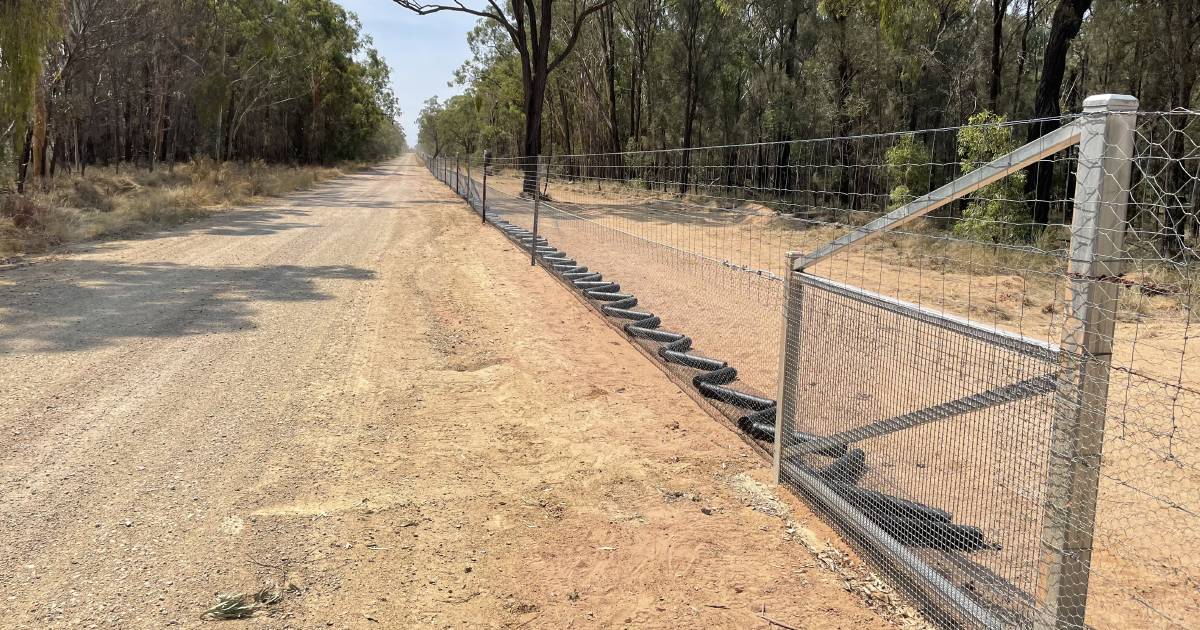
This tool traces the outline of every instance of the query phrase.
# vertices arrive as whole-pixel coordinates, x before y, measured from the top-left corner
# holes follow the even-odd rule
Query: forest
[[[1192,0],[777,0],[611,0],[584,23],[573,53],[549,76],[545,99],[544,141],[558,154],[610,152],[760,142],[938,128],[963,124],[983,110],[1014,120],[1045,118],[1079,110],[1086,95],[1113,92],[1137,95],[1143,112],[1194,108],[1200,71],[1200,4]],[[469,37],[474,56],[456,74],[466,93],[444,101],[430,100],[420,115],[420,144],[432,153],[472,152],[484,146],[499,155],[520,155],[523,126],[521,62],[512,41],[495,21],[483,20]],[[561,21],[569,21],[573,11],[563,9]]]
[[[925,182],[934,185],[1059,127],[1063,115],[1080,112],[1086,96],[1108,92],[1138,96],[1141,112],[1190,112],[1196,105],[1200,67],[1200,3],[1193,0],[631,0],[544,0],[469,12],[483,17],[468,38],[473,55],[454,76],[465,92],[447,100],[429,99],[418,116],[420,146],[432,155],[471,155],[486,150],[495,156],[611,154],[573,160],[611,163],[607,174],[629,179],[637,166],[651,178],[672,180],[679,194],[687,194],[705,166],[724,165],[722,179],[743,168],[742,190],[791,191],[812,157],[797,156],[790,141],[830,137],[826,182],[807,182],[843,197],[839,207],[859,210],[871,196],[904,200],[912,182],[888,182],[887,170],[908,172],[917,164],[934,176]],[[1156,178],[1141,196],[1154,198],[1167,216],[1149,219],[1162,234],[1163,255],[1175,257],[1182,251],[1185,232],[1200,228],[1195,218],[1200,165],[1193,154],[1200,141],[1199,116],[1175,114],[1144,130],[1160,142]],[[1066,164],[1043,161],[1027,169],[1014,189],[988,190],[995,201],[980,220],[995,227],[974,231],[988,240],[1027,240],[1041,229],[1007,229],[1008,224],[1043,226],[1070,219],[1064,193],[1073,184]],[[913,145],[862,149],[845,140],[873,134],[945,129],[971,124],[1003,125],[1025,120],[984,143],[997,150],[982,151],[959,138],[930,143],[930,132]],[[458,9],[453,5],[419,5],[393,0],[418,14]],[[744,147],[743,151],[674,151],[705,147]],[[668,154],[612,154],[666,150]]]
[[[331,0],[5,0],[0,8],[0,188],[21,191],[65,171],[82,175],[90,165],[130,165],[146,171],[202,158],[221,163],[227,161],[299,164],[326,164],[349,159],[370,160],[400,151],[405,146],[386,64],[362,34],[356,17]]]

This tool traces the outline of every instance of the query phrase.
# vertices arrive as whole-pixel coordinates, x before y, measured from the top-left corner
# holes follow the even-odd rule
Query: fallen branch
[[[759,617],[767,622],[773,626],[776,626],[780,628],[784,628],[786,630],[800,630],[799,628],[784,623],[776,620],[769,617],[764,614],[759,614]]]

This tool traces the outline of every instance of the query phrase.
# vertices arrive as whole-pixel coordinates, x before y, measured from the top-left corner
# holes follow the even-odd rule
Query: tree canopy
[[[545,116],[546,153],[590,153],[837,136],[961,125],[984,110],[1014,121],[1079,110],[1088,94],[1116,92],[1138,95],[1144,109],[1165,110],[1195,107],[1200,76],[1200,5],[1184,0],[1115,0],[1093,4],[1088,0],[618,0],[583,25],[575,50],[548,81]],[[470,36],[475,55],[456,76],[467,87],[464,99],[476,101],[476,138],[449,137],[439,148],[444,152],[490,149],[498,154],[519,154],[524,124],[517,54],[497,24],[482,21]]]

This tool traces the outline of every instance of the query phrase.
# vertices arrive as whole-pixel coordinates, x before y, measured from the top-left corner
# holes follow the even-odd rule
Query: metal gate
[[[779,482],[794,485],[905,590],[945,618],[976,627],[1084,627],[1116,298],[1128,197],[1136,98],[1107,95],[1087,99],[1082,117],[805,255],[792,255],[786,286],[774,462]],[[1065,316],[1060,344],[1049,344],[818,277],[806,270],[819,262],[954,201],[1075,144],[1079,146]]]

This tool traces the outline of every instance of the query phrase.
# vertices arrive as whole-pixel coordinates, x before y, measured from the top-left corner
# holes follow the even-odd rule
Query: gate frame
[[[823,486],[822,482],[787,460],[784,440],[793,434],[797,410],[798,358],[789,349],[802,331],[803,299],[799,275],[812,265],[924,215],[1071,146],[1079,144],[1069,262],[1069,312],[1062,331],[1052,427],[1036,599],[1039,606],[1033,621],[1038,628],[1084,628],[1112,349],[1119,284],[1109,281],[1121,273],[1138,100],[1134,96],[1106,94],[1087,97],[1081,117],[805,254],[788,252],[783,302],[773,469],[778,484],[792,479],[855,537],[869,543],[887,564],[915,578],[912,585],[986,628],[1001,622],[985,609],[963,601],[965,594],[893,541]]]

